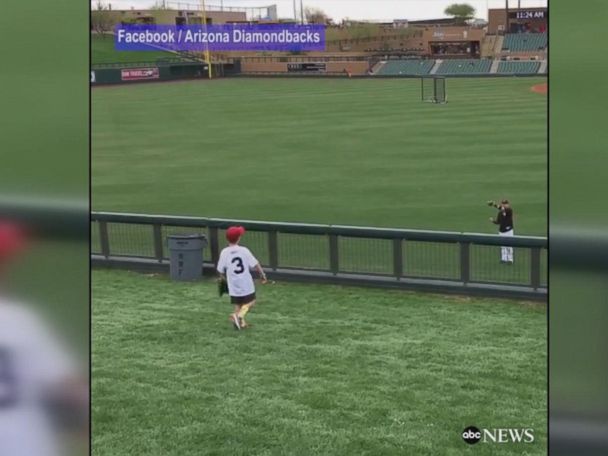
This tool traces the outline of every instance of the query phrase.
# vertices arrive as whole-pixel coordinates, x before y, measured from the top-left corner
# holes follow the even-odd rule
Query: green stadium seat
[[[439,67],[436,73],[438,75],[473,74],[486,74],[490,73],[492,62],[491,60],[463,59],[451,59],[449,60],[444,60]]]
[[[498,67],[497,73],[502,74],[536,74],[540,67],[540,62],[536,61],[500,61]]]
[[[506,34],[503,43],[502,50],[514,52],[530,52],[534,51],[545,50],[547,46],[547,33],[520,33],[516,34]]]
[[[435,60],[419,60],[389,60],[382,66],[377,74],[380,75],[424,75],[428,74],[435,64]]]

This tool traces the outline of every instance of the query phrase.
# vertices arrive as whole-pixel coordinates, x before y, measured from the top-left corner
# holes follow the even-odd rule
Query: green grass
[[[115,49],[114,36],[109,34],[103,35],[91,34],[91,61],[93,65],[97,64],[118,63],[149,62],[154,62],[158,59],[169,58],[175,58],[178,56],[175,53],[151,50],[149,51],[118,51]]]
[[[546,231],[546,97],[530,92],[530,86],[546,81],[538,78],[448,79],[449,104],[442,106],[421,103],[419,80],[229,79],[93,89],[92,99],[92,185],[94,209],[282,221],[364,225],[480,232],[495,232],[487,218],[495,213],[484,205],[487,199],[510,198],[516,211],[516,234],[544,235]]]
[[[521,303],[330,286],[279,284],[259,288],[257,307],[250,313],[251,331],[235,332],[226,319],[232,306],[217,297],[215,283],[177,284],[166,279],[123,272],[96,270],[93,275],[92,361],[93,365],[93,455],[100,455],[339,455],[376,455],[546,454],[546,323],[544,307]],[[466,446],[459,434],[467,425],[482,427],[534,427],[537,441],[531,445],[518,444]]]

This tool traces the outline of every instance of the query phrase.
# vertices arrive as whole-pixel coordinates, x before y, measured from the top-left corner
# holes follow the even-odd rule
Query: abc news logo
[[[503,428],[485,429],[481,430],[474,426],[468,426],[462,433],[462,437],[465,442],[472,445],[481,441],[484,443],[534,443],[534,430],[529,428]]]

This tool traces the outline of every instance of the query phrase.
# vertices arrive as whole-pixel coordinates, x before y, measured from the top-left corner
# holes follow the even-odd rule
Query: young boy
[[[227,229],[226,236],[229,245],[221,251],[218,263],[217,270],[221,279],[227,280],[228,286],[228,291],[235,311],[229,316],[236,330],[240,330],[248,327],[245,318],[246,314],[255,303],[256,298],[254,282],[250,270],[256,269],[263,283],[267,282],[266,276],[260,264],[248,248],[239,245],[239,241],[246,231],[242,226],[232,226]]]

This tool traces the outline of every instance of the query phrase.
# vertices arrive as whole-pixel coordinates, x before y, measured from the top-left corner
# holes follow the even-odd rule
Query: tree
[[[454,17],[458,22],[463,24],[474,17],[476,11],[474,7],[468,4],[459,4],[455,3],[448,6],[444,11],[446,15]]]
[[[304,12],[307,23],[314,24],[327,24],[331,23],[331,19],[321,9],[313,7],[305,7]]]
[[[166,3],[164,0],[156,0],[154,4],[150,7],[150,10],[158,11],[159,10],[167,10]]]
[[[168,9],[164,0],[156,0],[154,4],[150,7],[149,12],[149,16],[153,18],[153,24],[161,24],[166,21],[166,13]]]
[[[114,23],[111,11],[109,6],[104,6],[101,0],[98,0],[95,11],[92,11],[91,16],[91,26],[94,31],[102,36],[111,30]]]

